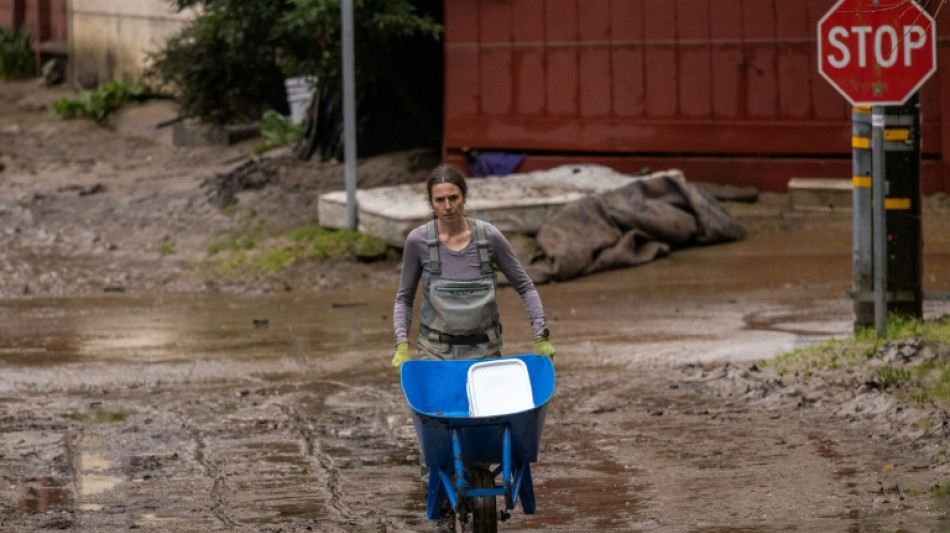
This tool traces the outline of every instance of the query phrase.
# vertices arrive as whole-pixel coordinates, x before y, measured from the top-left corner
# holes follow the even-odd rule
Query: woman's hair
[[[459,169],[454,166],[447,164],[441,164],[434,169],[430,174],[427,180],[426,186],[427,190],[427,197],[430,207],[432,202],[432,190],[435,184],[448,183],[458,186],[464,200],[467,196],[467,186],[465,177]]]

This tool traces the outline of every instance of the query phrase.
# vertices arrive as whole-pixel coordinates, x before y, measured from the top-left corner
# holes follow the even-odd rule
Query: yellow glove
[[[552,344],[548,340],[548,336],[539,336],[534,339],[534,352],[535,354],[547,356],[553,360],[556,351]]]
[[[394,356],[392,360],[392,366],[398,370],[404,362],[410,360],[411,356],[409,352],[409,345],[407,341],[403,341],[396,344],[396,351]]]

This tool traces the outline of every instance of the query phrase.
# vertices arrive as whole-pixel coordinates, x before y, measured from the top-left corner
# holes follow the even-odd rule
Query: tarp
[[[679,171],[669,171],[638,180],[614,190],[567,204],[541,226],[536,238],[544,256],[527,267],[535,282],[559,281],[610,269],[638,265],[652,261],[676,248],[741,240],[745,235],[745,228],[713,196],[686,181]]]

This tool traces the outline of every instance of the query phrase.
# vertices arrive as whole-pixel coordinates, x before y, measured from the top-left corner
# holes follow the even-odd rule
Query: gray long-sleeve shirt
[[[430,264],[426,242],[427,238],[426,226],[423,225],[411,231],[407,238],[403,254],[401,280],[396,296],[393,317],[397,343],[408,340],[408,332],[411,327],[414,298],[423,272],[429,272]],[[535,285],[514,253],[509,242],[499,230],[488,222],[484,224],[492,262],[496,264],[521,298],[531,323],[534,336],[539,336],[546,327],[542,304]],[[480,277],[481,273],[474,220],[468,218],[472,239],[462,250],[457,252],[450,250],[440,240],[439,251],[443,278],[470,279]]]

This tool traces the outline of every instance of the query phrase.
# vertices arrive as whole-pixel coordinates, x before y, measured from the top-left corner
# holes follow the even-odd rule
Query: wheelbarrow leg
[[[536,506],[529,463],[525,462],[519,472],[520,484],[518,491],[518,496],[521,500],[522,507],[525,514],[535,514],[536,510]]]
[[[448,498],[454,509],[454,494],[446,490],[452,487],[451,482],[448,476],[441,468],[435,467],[430,467],[427,499],[427,518],[432,519],[436,519],[442,517],[442,509],[444,500]]]

